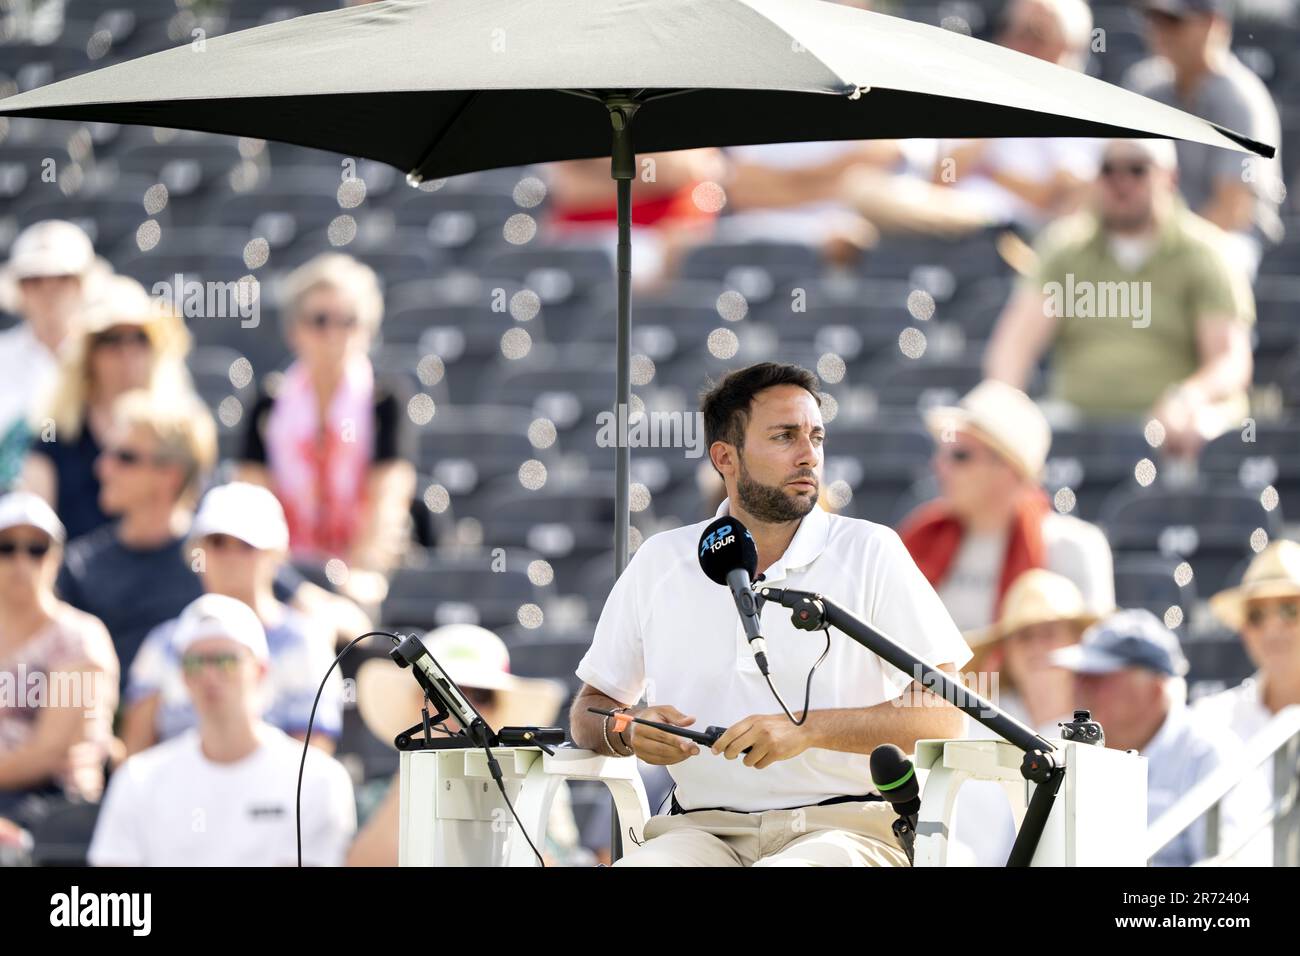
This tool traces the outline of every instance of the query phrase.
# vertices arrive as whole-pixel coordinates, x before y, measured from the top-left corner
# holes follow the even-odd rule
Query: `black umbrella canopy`
[[[424,179],[546,161],[611,155],[611,134],[601,98],[615,90],[639,100],[631,145],[640,152],[771,142],[876,138],[1036,136],[1163,136],[1271,155],[1273,148],[1093,78],[946,30],[818,0],[390,0],[264,25],[94,71],[0,101],[0,114],[173,127],[277,140],[382,161]]]

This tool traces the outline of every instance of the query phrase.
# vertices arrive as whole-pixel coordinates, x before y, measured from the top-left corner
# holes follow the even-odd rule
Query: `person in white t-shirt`
[[[570,727],[576,744],[606,754],[631,756],[669,768],[675,784],[672,813],[649,820],[645,842],[617,862],[633,866],[907,865],[907,858],[891,830],[894,811],[873,794],[868,755],[880,744],[893,743],[910,752],[918,739],[960,736],[963,715],[841,632],[811,633],[795,629],[785,609],[767,603],[760,616],[771,670],[771,688],[757,666],[730,592],[705,576],[697,561],[703,522],[651,536],[638,549],[607,599],[589,650],[575,671],[584,684],[572,708]],[[752,533],[764,582],[823,594],[933,665],[953,674],[972,654],[891,528],[829,513],[816,506],[822,477],[824,428],[816,377],[798,366],[764,363],[728,373],[703,399],[702,410],[710,458],[729,492],[717,513],[734,515]],[[622,732],[587,707],[624,710],[681,727],[727,727],[712,749],[637,723]],[[799,716],[809,687],[806,718],[798,726],[781,710],[773,687]]]
[[[0,421],[0,489],[8,488],[19,478],[24,455],[31,438],[28,419],[57,376],[59,356],[78,328],[78,317],[92,288],[112,269],[105,261],[96,257],[91,240],[79,226],[62,220],[46,220],[27,227],[13,242],[9,259],[0,270],[0,310],[20,315],[23,321],[0,334]]]
[[[1239,585],[1214,594],[1209,603],[1213,614],[1238,633],[1257,671],[1238,685],[1194,702],[1193,711],[1216,725],[1230,729],[1245,745],[1285,709],[1300,707],[1300,543],[1284,539],[1273,542],[1252,560]],[[1266,826],[1248,849],[1254,861],[1272,859],[1273,829]],[[1274,765],[1271,759],[1260,766],[1257,775],[1271,798],[1274,791]]]
[[[110,779],[88,856],[94,866],[290,866],[296,863],[295,793],[303,745],[261,719],[261,686],[268,670],[269,651],[261,622],[251,608],[233,597],[207,593],[186,607],[173,634],[198,719],[197,727],[128,759]],[[356,827],[352,782],[342,764],[310,747],[302,782],[302,862],[308,865],[341,865]]]
[[[916,563],[936,590],[958,627],[968,634],[989,627],[997,619],[1011,584],[1028,569],[1045,568],[1071,580],[1082,592],[1087,609],[1098,615],[1114,608],[1113,558],[1102,530],[1073,516],[1057,513],[1039,483],[1051,441],[1051,429],[1040,408],[1023,392],[998,380],[985,380],[954,406],[930,409],[925,422],[936,443],[933,470],[940,487],[940,497],[917,508],[903,522],[898,531]]]

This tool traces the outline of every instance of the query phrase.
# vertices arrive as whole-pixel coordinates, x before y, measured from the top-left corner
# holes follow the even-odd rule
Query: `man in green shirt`
[[[1245,277],[1229,265],[1223,251],[1224,233],[1188,210],[1176,192],[1177,166],[1174,145],[1166,140],[1113,140],[1105,150],[1092,210],[1053,223],[1038,242],[1036,269],[1022,279],[995,328],[984,358],[986,375],[1023,388],[1043,352],[1049,348],[1052,396],[1074,406],[1086,419],[1155,418],[1164,426],[1166,452],[1193,457],[1207,439],[1239,424],[1248,411],[1246,393],[1252,374],[1250,326],[1254,319],[1254,301]]]

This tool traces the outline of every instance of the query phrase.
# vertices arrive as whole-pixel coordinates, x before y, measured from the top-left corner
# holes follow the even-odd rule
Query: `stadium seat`
[[[1103,505],[1100,520],[1114,551],[1153,551],[1187,560],[1193,567],[1199,592],[1209,594],[1222,587],[1233,565],[1265,543],[1255,532],[1259,531],[1270,541],[1281,532],[1282,518],[1279,511],[1265,508],[1257,494],[1235,487],[1220,487],[1207,484],[1178,490],[1157,486],[1135,489],[1123,487],[1112,492]]]

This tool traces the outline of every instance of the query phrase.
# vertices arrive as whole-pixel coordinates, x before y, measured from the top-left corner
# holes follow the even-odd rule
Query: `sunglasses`
[[[14,541],[0,541],[0,558],[11,558],[20,553],[24,553],[36,560],[43,559],[50,549],[50,544],[46,542],[30,542],[26,544]]]
[[[223,534],[210,534],[204,539],[208,547],[216,551],[222,551],[229,550],[241,552],[250,552],[256,549],[244,541],[234,536]]]
[[[154,456],[147,456],[141,452],[132,449],[120,447],[115,447],[104,450],[103,454],[123,466],[134,467],[146,463],[157,465],[165,464],[168,460]]]
[[[356,327],[358,323],[357,315],[349,315],[341,318],[337,318],[326,312],[320,312],[311,315],[305,316],[300,320],[302,324],[316,331],[321,331],[331,328],[352,329]]]
[[[488,690],[479,688],[462,688],[465,698],[476,708],[490,707],[495,703],[496,697],[496,692],[492,690]]]
[[[1121,162],[1107,160],[1103,162],[1100,168],[1102,178],[1114,178],[1122,173],[1136,179],[1145,178],[1150,169],[1150,163],[1141,161]]]
[[[209,668],[213,669],[223,674],[232,674],[239,664],[239,655],[232,653],[217,653],[215,654],[186,654],[182,656],[181,662],[182,668],[187,675],[194,676]]]
[[[1246,614],[1246,619],[1251,626],[1258,627],[1264,624],[1271,614],[1275,614],[1284,623],[1291,624],[1300,619],[1300,602],[1294,601],[1285,601],[1269,607],[1261,606],[1248,607]]]
[[[945,459],[954,464],[963,465],[972,461],[978,457],[975,451],[971,448],[948,446],[941,446],[938,453],[940,457]]]
[[[105,332],[95,336],[94,343],[96,347],[120,348],[126,346],[142,348],[150,346],[150,340],[147,334],[140,330],[131,331]]]

